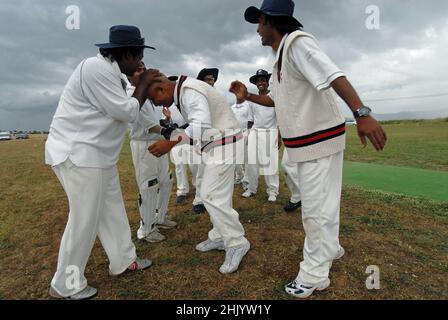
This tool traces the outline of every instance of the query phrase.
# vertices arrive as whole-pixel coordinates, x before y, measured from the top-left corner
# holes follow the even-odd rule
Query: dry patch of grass
[[[173,192],[170,204],[170,216],[180,224],[175,230],[166,231],[167,240],[159,244],[148,244],[134,239],[139,255],[153,259],[154,265],[147,271],[115,278],[108,276],[108,260],[99,242],[95,244],[86,271],[86,276],[90,284],[99,288],[99,299],[292,299],[282,291],[284,284],[297,276],[304,236],[299,213],[289,214],[283,212],[282,206],[288,199],[288,192],[282,176],[280,196],[277,204],[269,205],[263,191],[265,187],[261,179],[259,193],[252,199],[242,199],[240,187],[234,192],[234,202],[253,248],[244,259],[238,272],[224,276],[217,271],[224,259],[224,252],[198,253],[194,248],[197,243],[205,239],[211,225],[207,214],[197,215],[191,211],[192,194],[187,204],[176,206]],[[435,202],[348,187],[343,190],[340,240],[347,254],[334,264],[330,275],[332,283],[329,289],[315,295],[310,299],[448,299],[447,267],[448,263],[448,203]],[[19,299],[48,299],[48,287],[56,267],[58,248],[67,218],[67,201],[64,193],[51,169],[43,164],[44,136],[34,136],[31,140],[13,141],[0,144],[0,152],[2,159],[0,187],[0,298]],[[136,203],[137,192],[128,145],[125,145],[119,165],[122,189],[133,234],[135,238],[139,220]],[[370,265],[377,265],[381,272],[381,290],[367,290],[365,268]]]

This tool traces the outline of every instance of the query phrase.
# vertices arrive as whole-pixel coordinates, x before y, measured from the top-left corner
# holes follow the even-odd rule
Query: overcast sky
[[[26,129],[47,130],[65,84],[73,70],[80,61],[97,53],[94,43],[108,42],[109,26],[117,24],[131,24],[139,27],[148,44],[157,47],[156,51],[146,50],[144,60],[147,65],[159,69],[168,75],[183,74],[194,76],[204,67],[218,67],[220,72],[216,87],[232,101],[232,95],[226,94],[230,81],[238,79],[246,83],[251,90],[257,90],[247,80],[259,68],[272,70],[272,53],[270,47],[262,47],[255,25],[244,22],[243,13],[249,5],[260,7],[262,1],[238,0],[95,0],[83,1],[47,0],[1,0],[0,8],[0,129]],[[368,0],[296,0],[295,15],[305,26],[304,30],[316,36],[322,48],[346,74],[363,99],[378,113],[448,109],[448,1],[444,0]],[[76,5],[80,10],[80,29],[70,30],[66,29],[66,7]],[[369,4],[379,7],[379,29],[369,30],[365,24],[371,15],[365,12]],[[441,95],[437,97],[390,100],[396,98],[422,96]]]

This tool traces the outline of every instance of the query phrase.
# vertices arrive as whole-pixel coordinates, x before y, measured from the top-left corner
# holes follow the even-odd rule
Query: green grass
[[[388,138],[386,149],[382,152],[376,152],[370,145],[364,149],[361,145],[354,126],[348,127],[347,144],[347,149],[345,155],[345,159],[349,161],[382,164],[426,169],[440,171],[448,171],[448,121],[444,120],[438,120],[424,121],[420,120],[418,121],[403,121],[387,122],[382,124],[387,134]]]
[[[99,299],[262,299],[295,300],[283,292],[283,285],[295,277],[301,257],[304,236],[299,213],[285,214],[281,206],[288,200],[289,194],[282,175],[278,204],[268,204],[264,192],[264,180],[260,179],[259,193],[254,198],[244,199],[240,196],[243,190],[236,188],[234,195],[234,203],[252,246],[242,263],[239,271],[225,277],[217,271],[224,258],[224,252],[199,253],[194,248],[195,244],[205,239],[210,228],[210,221],[208,215],[197,215],[191,212],[191,193],[186,204],[177,207],[173,193],[170,202],[170,216],[179,223],[177,229],[164,232],[168,239],[160,244],[148,244],[135,239],[139,221],[136,203],[137,191],[128,143],[125,143],[119,163],[120,179],[126,208],[138,254],[153,260],[154,264],[147,272],[115,278],[108,276],[107,258],[99,242],[95,244],[86,269],[86,274],[89,284],[99,289]],[[331,273],[331,287],[314,295],[310,299],[448,299],[448,241],[448,202],[434,201],[423,198],[345,185],[342,193],[340,240],[346,251],[344,258],[334,263]],[[68,206],[66,197],[52,170],[43,163],[44,136],[33,136],[30,140],[1,142],[0,191],[0,297],[4,299],[48,299],[48,287],[56,267],[59,245],[66,222]],[[383,154],[360,148],[353,127],[349,129],[346,158],[352,161],[437,170],[444,173],[448,171],[447,150],[439,146],[447,146],[447,125],[442,121],[390,124],[384,125],[390,137],[388,148]],[[370,265],[379,265],[381,273],[381,289],[370,291],[365,288],[366,268]],[[416,155],[414,148],[424,150]]]
[[[444,201],[448,201],[448,172],[444,172],[429,170],[404,167],[391,166],[376,164],[361,163],[346,161],[344,164],[344,184],[355,185],[369,189],[376,189],[391,192],[405,194],[410,196],[421,197],[433,200]]]

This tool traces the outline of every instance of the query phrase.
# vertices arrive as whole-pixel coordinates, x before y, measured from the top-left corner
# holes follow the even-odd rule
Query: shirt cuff
[[[321,91],[327,89],[331,86],[331,83],[335,80],[340,77],[345,77],[345,74],[341,71],[337,71],[329,76],[325,81],[319,84],[315,87],[317,89],[315,90]]]

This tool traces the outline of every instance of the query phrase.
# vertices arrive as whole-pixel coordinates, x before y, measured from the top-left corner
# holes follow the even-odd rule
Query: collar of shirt
[[[122,84],[124,90],[127,91],[127,84],[130,84],[128,79],[126,75],[122,73],[120,68],[117,62],[115,61],[112,62],[109,58],[106,58],[99,53],[97,55],[98,58],[106,61],[111,64],[111,65],[113,69],[120,77]]]
[[[98,53],[97,56],[98,58],[106,61],[112,65],[112,67],[116,73],[120,75],[121,78],[123,78],[123,76],[118,64],[116,61],[112,62],[109,58],[105,58],[105,57]]]
[[[285,34],[282,39],[279,45],[278,49],[276,53],[276,57],[274,62],[274,66],[277,63],[280,57],[280,53],[282,48],[283,47],[287,37],[288,37],[289,34]]]
[[[235,103],[234,106],[236,108],[241,108],[247,105],[246,101],[242,102],[241,104]]]
[[[177,96],[178,84],[179,80],[177,80],[176,83],[173,95],[173,100],[175,105],[178,106],[179,104],[179,100],[178,102]]]

